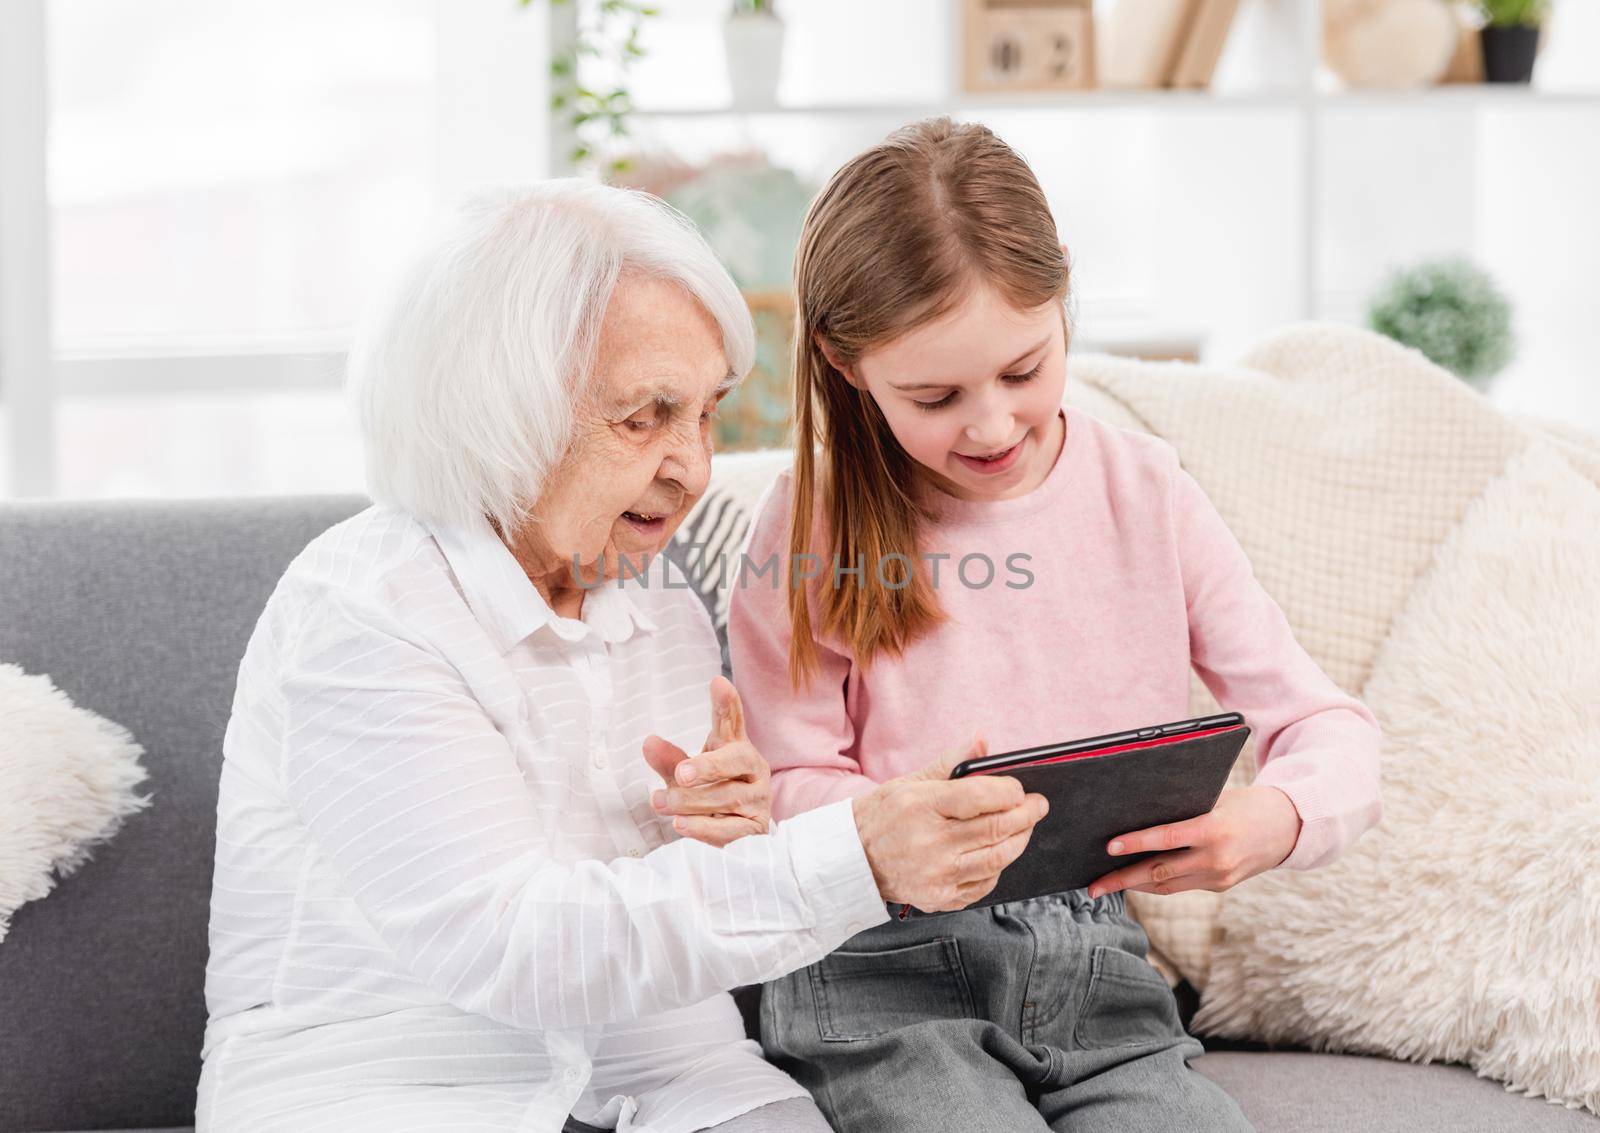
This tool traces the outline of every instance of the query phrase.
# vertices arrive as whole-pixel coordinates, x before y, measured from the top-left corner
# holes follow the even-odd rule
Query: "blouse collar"
[[[607,645],[629,639],[635,629],[652,633],[656,628],[629,590],[656,581],[608,580],[584,593],[581,618],[575,619],[556,614],[485,518],[479,515],[464,524],[427,523],[475,616],[492,636],[502,654],[545,627],[564,641],[578,641],[592,631]]]

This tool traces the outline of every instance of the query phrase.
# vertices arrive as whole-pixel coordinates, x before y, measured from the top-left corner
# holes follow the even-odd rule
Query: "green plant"
[[[1547,15],[1549,5],[1547,0],[1478,0],[1478,4],[1489,24],[1496,27],[1510,27],[1517,26],[1538,27]]]
[[[1370,328],[1405,345],[1416,348],[1433,361],[1480,389],[1509,362],[1515,350],[1510,304],[1487,274],[1462,259],[1446,259],[1422,264],[1394,273],[1374,296],[1367,311]]]
[[[627,84],[628,71],[645,53],[639,38],[646,20],[659,14],[655,5],[637,0],[601,0],[596,4],[584,4],[574,0],[550,0],[552,6],[574,5],[575,31],[571,47],[554,55],[549,66],[552,80],[551,109],[565,112],[574,139],[568,158],[578,167],[600,164],[608,174],[626,170],[630,162],[616,155],[617,143],[630,136],[628,117],[634,106]],[[590,59],[609,75],[608,81],[596,81],[585,74],[584,59]],[[530,7],[535,0],[517,0],[521,7]],[[592,18],[585,18],[585,8],[592,10]]]
[[[762,15],[775,14],[775,5],[774,0],[733,0],[733,13],[737,15]]]

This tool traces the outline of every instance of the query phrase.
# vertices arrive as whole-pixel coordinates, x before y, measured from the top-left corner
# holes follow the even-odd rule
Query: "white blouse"
[[[589,591],[580,621],[555,615],[484,520],[467,530],[429,526],[396,509],[374,507],[324,532],[292,563],[270,599],[245,652],[224,744],[206,990],[209,1011],[197,1105],[197,1131],[420,1129],[558,1130],[567,1115],[625,1130],[692,1131],[804,1091],[761,1058],[726,990],[806,966],[885,915],[846,802],[815,811],[720,850],[679,838],[648,802],[661,781],[642,759],[642,741],[653,731],[696,753],[710,730],[709,680],[720,670],[711,622],[679,573],[658,556],[647,577]]]

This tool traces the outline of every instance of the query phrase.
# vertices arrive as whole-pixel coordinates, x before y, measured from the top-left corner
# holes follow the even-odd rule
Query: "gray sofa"
[[[365,505],[356,497],[166,503],[0,505],[0,659],[49,676],[76,702],[128,727],[145,747],[152,807],[132,818],[115,840],[48,897],[20,909],[0,950],[0,1133],[101,1129],[188,1129],[192,1123],[204,1016],[203,979],[220,752],[239,658],[259,612],[289,559],[317,533]],[[1562,1131],[1600,1133],[1600,1118],[1508,1093],[1462,1067],[1234,1046],[1214,1048],[1194,1064],[1234,1094],[1262,1133]],[[1193,995],[1184,984],[1179,999],[1192,1013]]]

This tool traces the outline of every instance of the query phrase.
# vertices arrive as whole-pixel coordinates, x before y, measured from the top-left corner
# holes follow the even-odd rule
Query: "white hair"
[[[348,372],[365,444],[371,497],[433,522],[457,523],[486,514],[508,532],[520,526],[571,441],[575,402],[586,386],[604,313],[618,279],[625,271],[677,282],[720,326],[726,362],[737,378],[747,374],[755,357],[752,319],[735,283],[689,220],[652,195],[576,179],[559,179],[477,193],[464,203],[445,232],[413,259],[363,321],[349,355]]]

